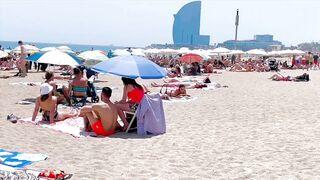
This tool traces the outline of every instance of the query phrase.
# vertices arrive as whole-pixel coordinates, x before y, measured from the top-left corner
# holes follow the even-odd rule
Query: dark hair
[[[45,79],[48,80],[53,77],[54,73],[53,75],[53,72],[46,72],[45,75]]]
[[[185,87],[185,85],[184,84],[180,84],[179,87],[179,89],[183,87]]]
[[[20,41],[18,41],[18,44],[22,44],[23,43],[20,39]]]
[[[49,94],[44,94],[46,95],[41,95],[40,99],[41,99],[42,102],[48,99],[49,98]]]
[[[78,66],[78,69],[82,72],[87,68],[83,65],[79,65],[81,66]]]
[[[103,94],[110,98],[112,94],[112,89],[108,87],[103,87],[102,90],[102,94]]]
[[[73,71],[75,75],[81,74],[79,73],[81,72],[79,68],[74,68]]]
[[[139,89],[143,89],[141,85],[140,85],[133,79],[128,78],[124,77],[120,78],[122,79],[124,85],[133,85],[134,87],[138,87]]]

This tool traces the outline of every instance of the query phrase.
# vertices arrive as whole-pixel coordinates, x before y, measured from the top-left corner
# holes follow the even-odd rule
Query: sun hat
[[[43,95],[49,94],[53,89],[53,87],[47,83],[43,83],[40,87],[40,94]]]

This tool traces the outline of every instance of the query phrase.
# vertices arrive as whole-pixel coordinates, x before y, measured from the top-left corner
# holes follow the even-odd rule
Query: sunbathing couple
[[[92,130],[98,135],[104,136],[108,136],[116,132],[117,128],[121,127],[117,120],[119,115],[123,123],[123,130],[127,130],[128,124],[124,111],[131,112],[135,112],[138,106],[144,95],[144,90],[142,86],[137,83],[134,79],[122,78],[124,86],[123,95],[122,99],[118,102],[112,103],[110,99],[112,92],[111,88],[106,87],[102,89],[101,98],[103,103],[90,106],[84,106],[80,111],[79,116],[84,118],[85,130],[88,131]],[[67,113],[65,114],[57,112],[57,98],[53,94],[53,87],[47,83],[45,83],[40,86],[40,95],[37,99],[32,119],[34,122],[40,109],[43,114],[43,118],[42,120],[51,122],[50,124],[67,119],[68,118],[77,116],[77,113]]]
[[[311,79],[309,79],[309,74],[305,73],[299,76],[294,77],[290,76],[284,76],[280,74],[275,74],[268,79],[272,79],[274,81],[290,81],[303,82],[307,82]]]

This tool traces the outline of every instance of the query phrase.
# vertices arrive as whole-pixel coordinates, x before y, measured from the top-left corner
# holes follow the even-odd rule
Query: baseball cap
[[[40,87],[40,94],[43,95],[49,94],[53,89],[53,87],[47,83],[43,83]]]

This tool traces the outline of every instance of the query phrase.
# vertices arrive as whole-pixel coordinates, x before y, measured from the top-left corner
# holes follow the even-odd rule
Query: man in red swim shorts
[[[84,106],[80,111],[80,115],[78,116],[84,117],[84,120],[85,128],[87,131],[91,128],[89,126],[90,124],[92,130],[99,136],[109,136],[115,133],[116,129],[121,126],[117,123],[118,116],[117,109],[115,105],[110,101],[111,93],[112,95],[112,90],[108,87],[103,87],[101,95],[101,99],[103,103],[90,106]]]

